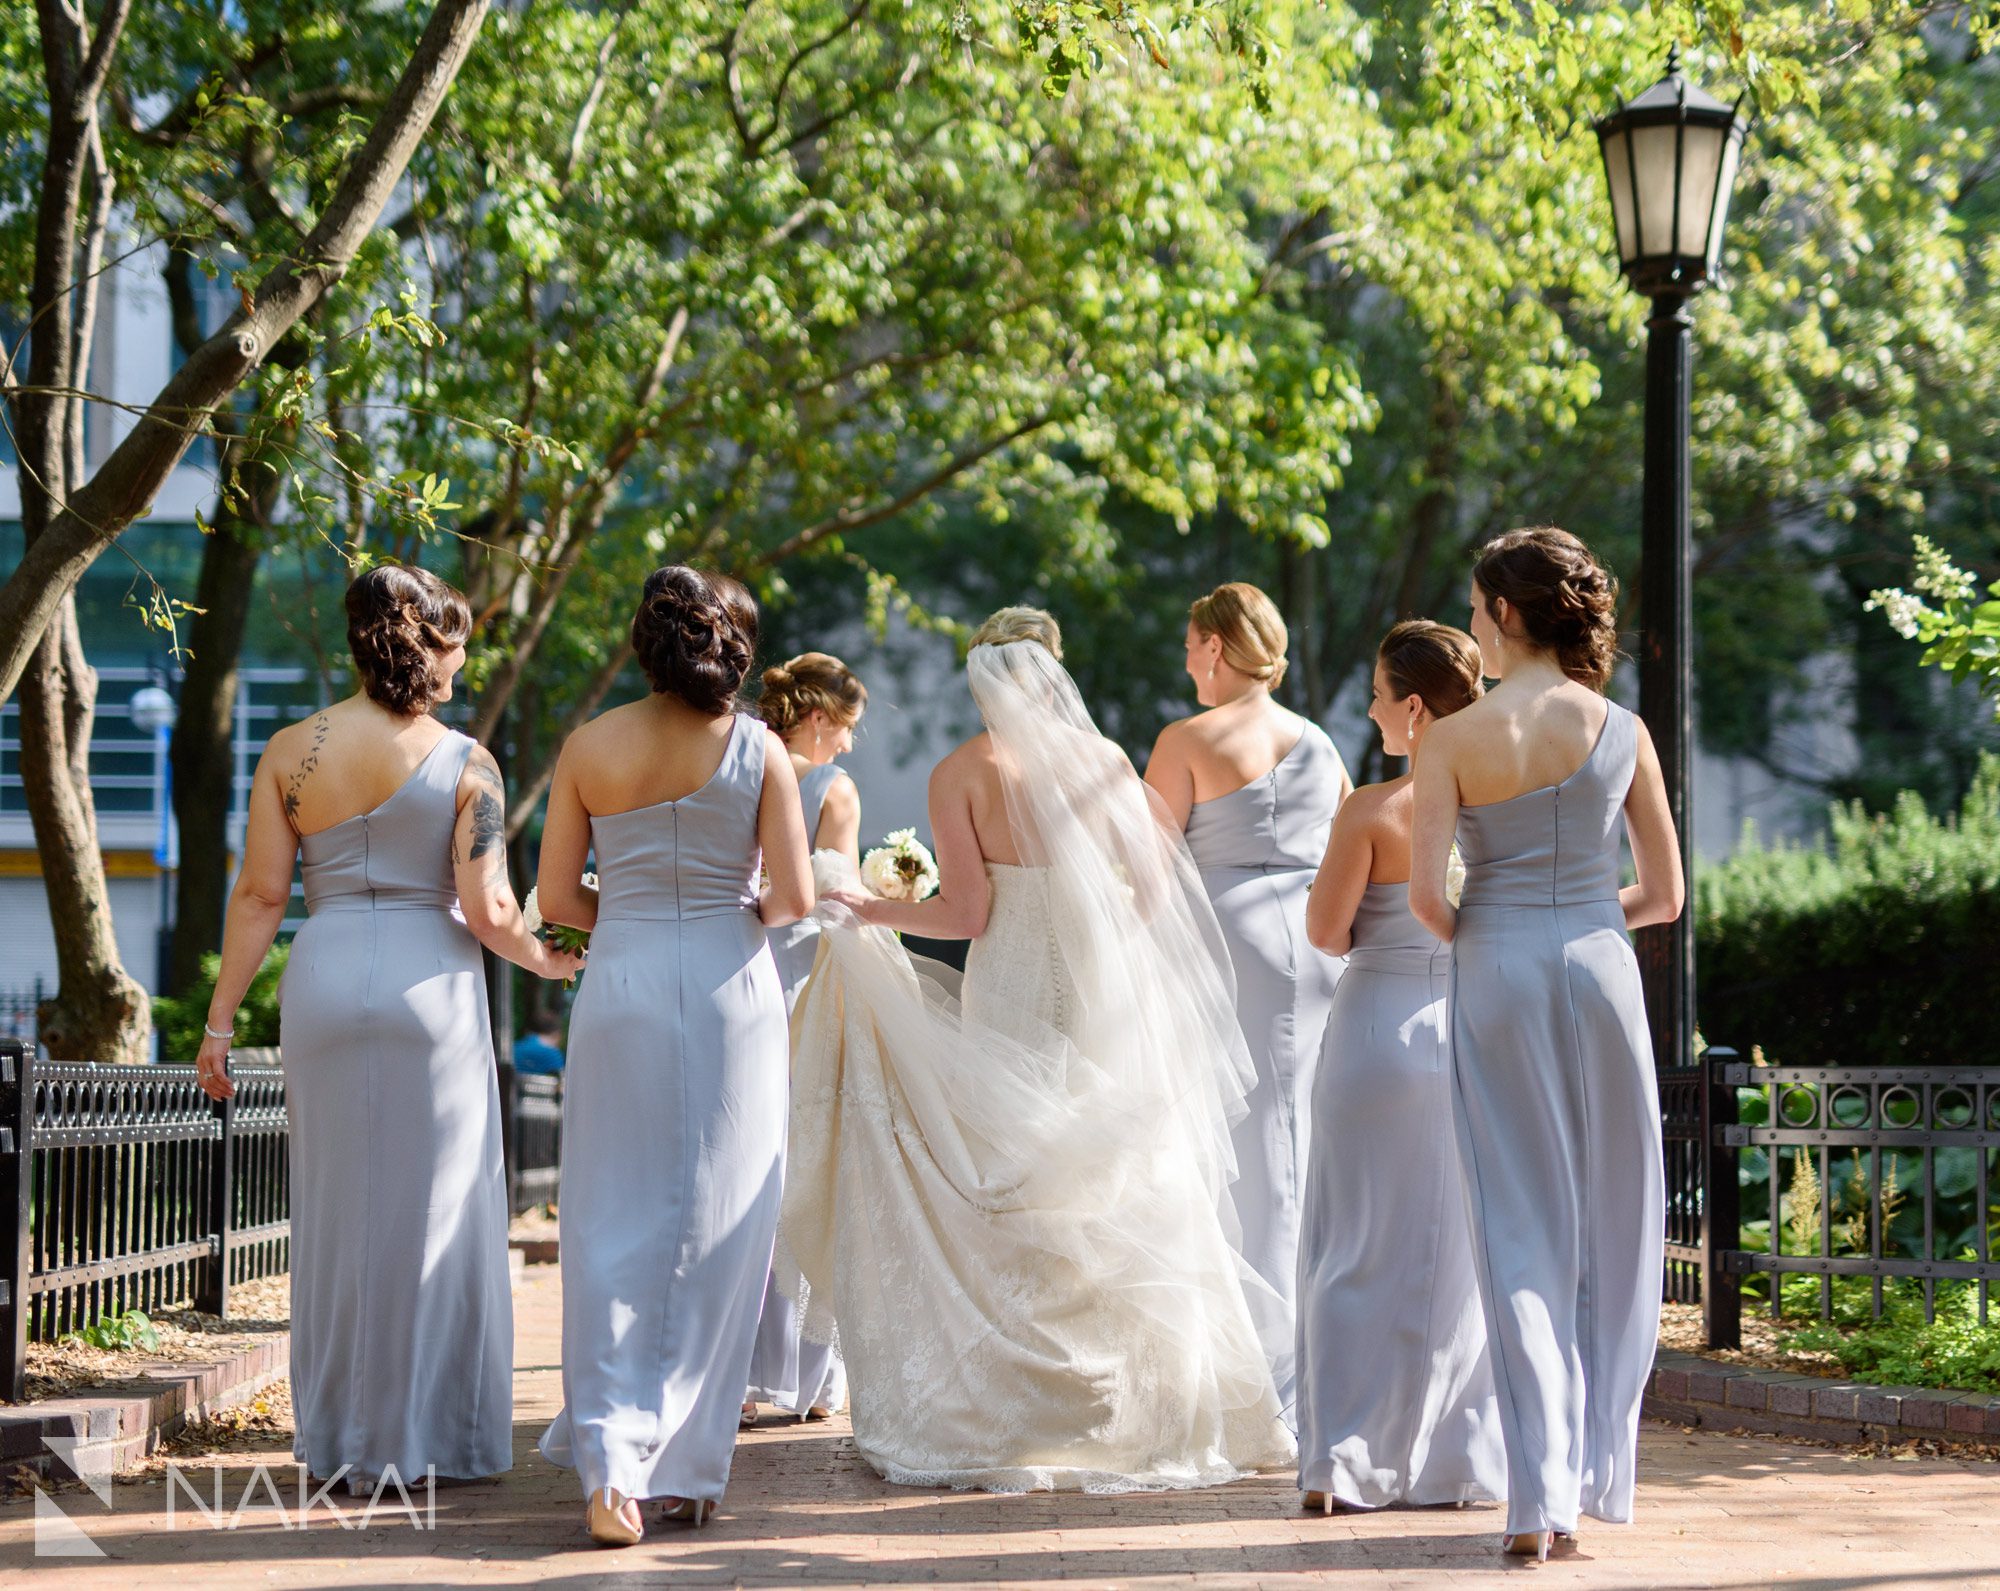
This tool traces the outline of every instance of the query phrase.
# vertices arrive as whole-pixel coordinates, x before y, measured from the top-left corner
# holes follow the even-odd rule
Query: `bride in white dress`
[[[1233,1245],[1230,1131],[1252,1082],[1218,925],[1187,851],[1118,747],[1099,735],[1064,669],[1055,621],[1037,609],[1002,609],[977,632],[966,667],[987,730],[940,763],[929,792],[942,887],[925,903],[888,902],[861,892],[845,859],[817,858],[846,879],[823,903],[820,959],[795,1014],[794,1110],[782,1240],[807,1281],[808,1308],[838,1319],[858,1449],[891,1482],[1007,1491],[1046,1488],[1119,1490],[1206,1486],[1286,1463],[1294,1452],[1245,1290],[1263,1287]],[[907,954],[891,930],[972,939],[961,990],[949,969]]]

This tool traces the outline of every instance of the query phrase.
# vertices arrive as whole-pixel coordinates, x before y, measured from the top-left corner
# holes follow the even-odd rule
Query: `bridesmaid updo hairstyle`
[[[362,689],[370,699],[396,715],[409,716],[425,713],[441,698],[448,681],[440,676],[438,659],[467,640],[471,626],[471,608],[461,593],[421,567],[385,564],[370,569],[353,580],[345,593],[348,642]]]
[[[1060,662],[1063,656],[1059,627],[1053,616],[1041,609],[1023,606],[1010,606],[996,611],[979,626],[970,639],[968,650],[984,645],[1002,645],[1025,641],[1039,643]]]
[[[1394,624],[1378,648],[1378,660],[1389,686],[1399,701],[1417,695],[1434,719],[1446,717],[1470,705],[1483,694],[1480,650],[1470,634],[1428,619],[1411,619]]]
[[[1572,679],[1602,692],[1619,656],[1616,625],[1617,582],[1577,537],[1551,525],[1512,530],[1486,543],[1477,554],[1472,574],[1491,616],[1495,598],[1504,598],[1518,614],[1528,643],[1555,654],[1562,669]]]
[[[758,711],[767,726],[782,737],[807,720],[813,711],[821,711],[836,725],[851,728],[861,717],[867,701],[867,690],[857,676],[838,658],[821,652],[807,652],[763,672]]]
[[[758,612],[754,601],[739,581],[676,564],[658,569],[647,578],[632,626],[632,647],[655,693],[673,695],[697,711],[715,717],[731,711],[751,664],[758,636]]]
[[[1190,619],[1201,636],[1221,638],[1223,659],[1240,672],[1276,691],[1287,673],[1288,629],[1274,602],[1259,588],[1244,582],[1231,582],[1219,586],[1190,605]]]

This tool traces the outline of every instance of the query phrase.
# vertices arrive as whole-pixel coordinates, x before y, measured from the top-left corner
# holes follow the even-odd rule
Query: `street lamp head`
[[[1633,287],[1644,295],[1691,294],[1715,274],[1729,202],[1748,119],[1740,113],[1742,99],[1728,106],[1688,83],[1681,73],[1678,43],[1670,51],[1665,73],[1651,88],[1595,123],[1607,174],[1621,267]]]
[[[151,685],[134,692],[129,705],[130,720],[141,732],[151,735],[172,727],[178,714],[172,694],[160,686]]]

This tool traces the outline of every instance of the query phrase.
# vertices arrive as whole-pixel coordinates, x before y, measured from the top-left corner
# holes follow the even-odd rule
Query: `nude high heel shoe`
[[[643,1537],[643,1528],[636,1502],[613,1488],[605,1487],[591,1494],[587,1501],[586,1516],[587,1531],[594,1541],[604,1546],[630,1546],[638,1543]]]
[[[713,1498],[700,1500],[670,1497],[662,1500],[659,1517],[664,1521],[692,1523],[698,1529],[713,1517],[719,1505]]]
[[[1546,1563],[1557,1532],[1544,1530],[1516,1533],[1503,1534],[1501,1548],[1503,1554],[1516,1557],[1527,1557]]]

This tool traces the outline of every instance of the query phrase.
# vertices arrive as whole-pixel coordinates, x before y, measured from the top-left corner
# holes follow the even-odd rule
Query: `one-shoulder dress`
[[[281,988],[281,1047],[287,1087],[292,1279],[290,1370],[295,1416],[294,1456],[318,1476],[378,1477],[393,1468],[406,1485],[419,1483],[428,1467],[449,1478],[504,1473],[512,1464],[512,1320],[507,1249],[508,1215],[497,1082],[481,951],[460,913],[450,856],[460,780],[474,741],[448,730],[399,789],[377,807],[301,839],[308,921],[295,937]]]
[[[1580,1513],[1615,1523],[1631,1518],[1639,1406],[1656,1344],[1664,1238],[1661,1121],[1640,977],[1618,897],[1623,810],[1637,761],[1637,720],[1613,702],[1593,751],[1569,779],[1503,802],[1460,808],[1457,831],[1465,875],[1453,944],[1450,1007],[1454,1107],[1508,1464],[1508,1531],[1575,1530]]]
[[[1302,1221],[1298,1301],[1300,1489],[1327,1492],[1351,1506],[1453,1503],[1500,1497],[1506,1488],[1504,1456],[1452,1115],[1446,989],[1450,953],[1410,914],[1407,883],[1369,883],[1357,908],[1346,967],[1335,996],[1313,1088],[1311,1156]]]
[[[1338,752],[1324,731],[1309,723],[1290,751],[1266,774],[1231,793],[1193,804],[1185,836],[1221,926],[1235,974],[1238,1020],[1257,1073],[1246,1115],[1233,1130],[1237,1177],[1233,1192],[1244,1258],[1278,1295],[1283,1317],[1258,1323],[1267,1340],[1284,1348],[1272,1367],[1287,1420],[1291,1420],[1296,1378],[1290,1359],[1299,1248],[1299,1214],[1310,1148],[1312,1079],[1342,962],[1318,953],[1305,938],[1305,903],[1341,797],[1343,771]]]
[[[838,1411],[846,1399],[846,1374],[836,1345],[807,1335],[799,1303],[774,1276],[766,1280],[751,1367],[748,1397],[802,1415],[815,1407]],[[819,924],[808,919],[770,931],[770,941],[789,1011],[795,1004],[811,972],[820,941]],[[800,778],[800,793],[808,840],[815,843],[825,797],[842,770],[831,762],[809,768]]]
[[[789,1045],[784,997],[757,910],[758,823],[766,751],[761,723],[739,714],[722,762],[706,784],[685,798],[590,819],[600,907],[571,1027],[564,1102],[561,1223],[563,1410],[539,1441],[544,1456],[578,1471],[586,1497],[606,1485],[631,1497],[721,1498],[729,1474],[763,1282],[770,1261],[781,1194]]]

